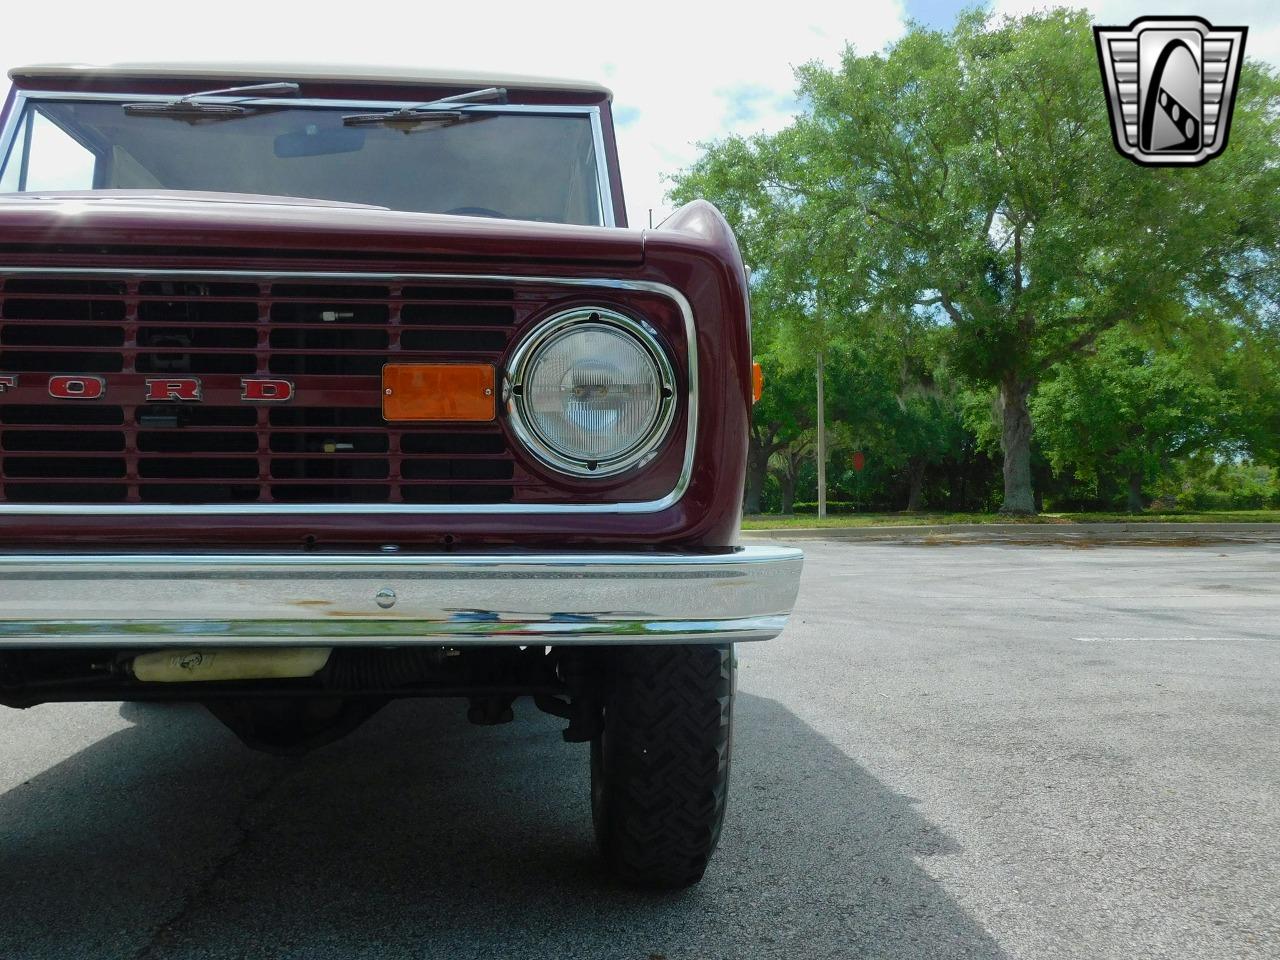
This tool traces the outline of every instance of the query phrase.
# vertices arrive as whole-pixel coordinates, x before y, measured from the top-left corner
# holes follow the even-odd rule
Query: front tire
[[[725,814],[730,763],[734,663],[732,646],[681,646],[623,647],[611,651],[603,730],[591,743],[592,812],[598,844],[611,871],[624,882],[670,890],[698,883],[717,844]]]

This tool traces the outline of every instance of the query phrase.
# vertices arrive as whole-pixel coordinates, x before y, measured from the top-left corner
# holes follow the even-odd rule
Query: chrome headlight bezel
[[[655,330],[646,324],[607,307],[591,306],[574,308],[554,315],[536,324],[511,353],[504,376],[504,400],[511,428],[526,450],[542,464],[558,472],[580,478],[613,477],[651,461],[670,433],[678,405],[674,367]],[[653,363],[659,390],[655,414],[645,431],[626,449],[606,459],[594,460],[576,457],[555,446],[538,427],[524,389],[529,371],[543,350],[562,336],[576,330],[603,327],[628,334]]]

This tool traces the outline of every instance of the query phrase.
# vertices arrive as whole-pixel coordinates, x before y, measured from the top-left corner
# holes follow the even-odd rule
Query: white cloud
[[[902,0],[875,3],[797,2],[763,12],[749,6],[663,2],[617,7],[581,2],[550,4],[491,0],[487,3],[434,5],[368,0],[334,14],[317,4],[269,4],[236,0],[180,7],[171,2],[93,3],[78,0],[55,4],[10,4],[0,36],[0,71],[25,63],[154,60],[365,62],[571,76],[600,81],[612,87],[620,120],[618,136],[631,223],[642,226],[651,206],[657,222],[667,211],[660,177],[694,161],[697,142],[730,134],[779,129],[790,119],[792,67],[816,58],[835,64],[846,40],[865,53],[880,48],[903,33]]]

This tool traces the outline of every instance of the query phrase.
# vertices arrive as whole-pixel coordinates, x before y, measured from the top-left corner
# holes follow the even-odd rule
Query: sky
[[[364,0],[339,16],[326,14],[324,5],[233,0],[191,5],[185,16],[174,2],[48,0],[41,4],[9,4],[0,36],[0,72],[27,63],[197,60],[404,64],[419,68],[455,68],[564,76],[600,81],[612,89],[629,219],[634,226],[661,221],[670,211],[664,178],[695,161],[699,143],[727,136],[781,129],[796,111],[793,68],[814,59],[835,65],[846,42],[862,54],[879,50],[905,33],[908,19],[945,29],[967,3],[950,0],[797,0],[752,11],[749,4],[672,3],[665,0],[614,7],[615,17],[601,3],[491,0],[469,5]],[[1197,12],[1216,23],[1251,27],[1246,53],[1280,63],[1280,4],[1273,0],[1219,0],[1213,4],[1155,0],[1153,5],[1122,0],[1075,0],[1104,24],[1126,24],[1138,15]],[[1045,5],[1042,0],[991,0],[996,12],[1021,13]]]

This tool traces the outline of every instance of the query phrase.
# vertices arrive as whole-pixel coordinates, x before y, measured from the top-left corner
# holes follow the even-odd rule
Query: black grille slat
[[[408,503],[435,504],[452,504],[475,503],[487,504],[509,502],[512,488],[500,485],[487,486],[468,484],[464,485],[434,486],[407,484],[402,489],[404,501]]]
[[[140,323],[172,325],[185,324],[207,325],[256,324],[258,318],[256,302],[252,301],[208,302],[197,299],[167,300],[139,300],[138,317]]]
[[[273,431],[269,437],[269,449],[274,454],[324,454],[332,456],[341,456],[348,453],[359,454],[385,454],[389,452],[389,439],[385,430],[377,433],[335,430],[327,432],[311,432],[297,431],[287,432]]]
[[[137,449],[140,454],[157,453],[211,453],[228,454],[253,453],[258,450],[258,439],[255,432],[247,431],[238,433],[209,430],[190,431],[182,429],[170,431],[147,430],[138,432]]]
[[[138,330],[137,341],[139,348],[152,348],[159,351],[178,349],[246,349],[253,352],[257,345],[257,329],[242,327],[207,327],[153,326],[141,325]]]
[[[386,304],[343,301],[339,303],[311,302],[290,303],[274,302],[271,307],[271,319],[273,323],[317,325],[321,327],[346,326],[350,324],[370,326],[384,326],[389,322],[390,312]]]
[[[77,321],[51,322],[42,320],[27,324],[6,323],[0,331],[0,345],[9,346],[70,347],[74,349],[85,347],[122,347],[125,340],[125,329],[120,326],[86,326]]]
[[[497,460],[483,459],[453,460],[447,459],[434,459],[430,460],[411,460],[404,463],[401,472],[404,480],[494,481],[499,480],[511,481],[513,474],[513,467],[510,462]]]
[[[33,424],[75,427],[84,426],[117,426],[125,423],[123,409],[119,406],[100,404],[25,405],[17,404],[0,404],[0,424]]]
[[[7,297],[17,294],[49,295],[60,299],[118,297],[124,296],[127,290],[126,282],[118,280],[86,279],[67,277],[48,278],[40,277],[31,278],[16,277],[6,280],[4,289]]]
[[[258,284],[250,282],[190,280],[141,280],[137,285],[137,296],[142,297],[150,297],[164,299],[172,297],[199,300],[218,300],[258,299],[260,292]]]
[[[401,313],[402,324],[455,326],[461,324],[483,327],[511,325],[514,321],[514,310],[511,306],[476,304],[468,304],[466,310],[457,309],[462,302],[452,302],[444,304],[405,304]]]
[[[247,503],[256,501],[259,496],[259,485],[188,483],[150,482],[138,484],[139,499],[144,502],[187,503],[191,504],[210,503]]]
[[[387,484],[337,484],[326,482],[316,485],[293,483],[277,483],[272,486],[275,501],[287,503],[322,502],[350,502],[367,503],[386,502],[391,499],[391,486]]]
[[[401,328],[401,350],[412,351],[456,353],[498,353],[506,346],[507,336],[504,332],[489,332],[442,330],[428,330]]]
[[[123,355],[118,352],[96,352],[63,346],[55,348],[42,348],[39,352],[28,350],[11,350],[0,347],[0,363],[5,372],[44,372],[62,374],[83,374],[94,375],[121,372],[124,368]]]
[[[113,503],[127,500],[129,489],[125,484],[99,483],[77,481],[55,482],[43,481],[38,483],[22,482],[6,482],[5,487],[6,499],[11,502],[60,503]]]
[[[387,480],[391,471],[387,458],[369,458],[362,455],[351,459],[319,458],[302,459],[276,457],[272,459],[271,471],[273,479],[286,480],[303,480],[312,479]]]
[[[66,300],[6,298],[2,315],[4,319],[43,320],[68,320],[80,322],[104,322],[121,323],[125,317],[125,307],[123,302],[117,300],[85,299]]]
[[[151,407],[137,408],[135,415],[137,424],[144,429],[159,419],[176,420],[179,429],[221,429],[229,427],[242,427],[253,431],[257,423],[257,414],[253,408],[245,406],[229,407],[179,405],[171,408]]]
[[[288,355],[272,354],[268,367],[270,374],[285,376],[373,376],[379,374],[390,358],[386,356],[368,356],[293,352]]]
[[[391,288],[384,285],[368,285],[361,283],[303,282],[285,281],[276,283],[272,287],[273,300],[323,300],[327,302],[351,300],[385,300],[391,296]]]
[[[503,436],[499,433],[463,433],[437,434],[421,432],[405,434],[401,439],[401,451],[407,455],[450,456],[467,455],[484,455],[491,456],[504,454],[506,448]]]
[[[5,456],[0,466],[7,478],[15,478],[49,480],[69,479],[74,480],[109,478],[123,478],[125,474],[125,460],[118,456],[109,457],[61,456],[54,454],[46,456],[30,455]]]
[[[122,431],[93,430],[87,431],[82,428],[75,431],[50,430],[31,431],[12,429],[3,431],[2,447],[7,452],[123,452],[125,448],[125,435]]]
[[[141,457],[138,462],[138,473],[141,478],[174,480],[181,479],[204,480],[208,479],[227,480],[236,479],[245,480],[257,478],[259,470],[256,458],[231,455],[221,456],[198,454],[184,457]]]
[[[355,408],[345,407],[301,408],[278,407],[270,409],[269,422],[273,428],[292,427],[313,429],[324,428],[344,428],[375,427],[386,430],[386,425],[382,418],[380,408]]]
[[[287,351],[291,357],[311,351],[385,351],[389,343],[388,334],[385,330],[309,329],[302,330],[276,329],[270,332],[270,345],[273,351]]]
[[[163,375],[170,374],[182,375],[189,374],[253,374],[258,366],[254,354],[226,354],[213,351],[190,351],[182,352],[176,351],[152,352],[138,355],[136,369],[138,373]]]

